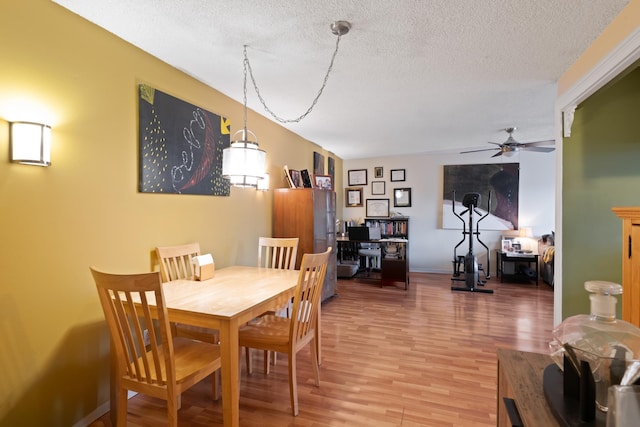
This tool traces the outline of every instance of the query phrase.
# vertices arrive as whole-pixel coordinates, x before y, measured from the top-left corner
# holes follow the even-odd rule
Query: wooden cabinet
[[[336,263],[337,259],[336,224],[336,197],[334,191],[306,188],[295,188],[285,189],[274,189],[273,222],[273,237],[299,237],[299,243],[296,262],[296,269],[300,268],[302,257],[304,253],[317,253],[325,251],[329,246],[333,248],[328,267],[322,292],[322,301],[335,295],[337,291],[337,274]]]
[[[546,401],[543,391],[543,373],[545,368],[553,362],[549,355],[498,348],[497,352],[498,366],[497,415],[497,427],[514,425],[509,418],[504,398],[514,403],[523,425],[527,427],[536,426],[554,427],[560,425],[554,416]]]
[[[640,328],[640,207],[616,207],[612,209],[623,221],[622,234],[622,285],[623,289],[622,298],[622,319]]]

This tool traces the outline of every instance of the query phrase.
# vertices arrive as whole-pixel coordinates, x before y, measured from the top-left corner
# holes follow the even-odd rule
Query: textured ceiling
[[[484,148],[492,148],[486,142],[503,142],[507,135],[500,129],[516,126],[514,138],[520,142],[554,139],[554,106],[557,80],[625,6],[629,0],[325,0],[102,0],[97,2],[82,0],[54,0],[55,2],[242,103],[243,46],[248,44],[248,54],[258,86],[270,109],[283,118],[296,118],[307,110],[320,87],[337,40],[328,27],[336,20],[351,21],[351,32],[341,38],[340,47],[329,81],[313,112],[302,121],[284,126],[345,159]],[[248,107],[268,117],[252,88],[248,89]],[[269,135],[259,135],[262,141]]]

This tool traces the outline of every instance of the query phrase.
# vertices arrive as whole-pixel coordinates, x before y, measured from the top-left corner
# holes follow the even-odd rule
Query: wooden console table
[[[514,420],[510,420],[505,403],[504,398],[511,399],[515,406],[522,421],[522,425],[526,427],[534,427],[538,426],[555,427],[560,425],[552,413],[546,401],[543,390],[543,371],[549,365],[554,363],[549,355],[505,349],[497,349],[498,369],[497,414],[497,427],[507,426],[511,427]]]

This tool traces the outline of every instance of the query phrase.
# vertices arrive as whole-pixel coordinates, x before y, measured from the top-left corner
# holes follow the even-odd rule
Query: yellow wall
[[[614,20],[599,36],[571,67],[565,72],[558,82],[558,94],[560,95],[566,91],[594,67],[622,41],[632,32],[637,29],[640,24],[640,0],[630,0],[629,3],[623,10]]]
[[[33,425],[70,426],[105,406],[108,398],[108,337],[88,266],[94,265],[107,271],[124,272],[148,271],[154,267],[151,254],[154,246],[200,241],[203,252],[212,252],[218,268],[233,264],[255,265],[257,236],[271,234],[271,192],[232,188],[230,197],[142,194],[137,192],[137,84],[144,83],[232,120],[232,133],[242,121],[242,105],[47,0],[1,1],[0,10],[0,210],[2,227],[0,265],[0,426]],[[313,170],[313,151],[335,157],[330,153],[250,111],[248,126],[259,136],[262,149],[266,150],[272,188],[282,187],[282,166]],[[8,120],[41,121],[52,125],[52,167],[45,168],[8,163]],[[336,188],[342,188],[342,161],[336,158]]]

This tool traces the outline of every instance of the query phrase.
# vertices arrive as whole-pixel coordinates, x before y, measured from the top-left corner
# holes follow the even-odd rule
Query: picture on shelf
[[[315,188],[317,188],[325,190],[333,190],[333,186],[332,179],[330,175],[314,175],[314,183]]]

